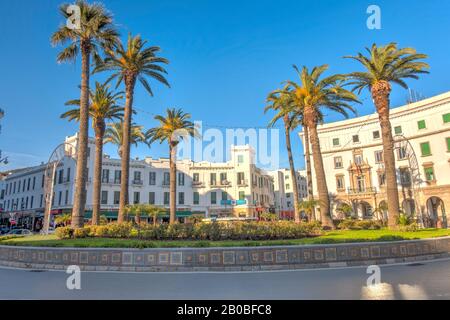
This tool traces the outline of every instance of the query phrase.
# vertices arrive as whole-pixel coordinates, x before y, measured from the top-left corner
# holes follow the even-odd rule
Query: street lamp
[[[7,163],[8,165],[8,158],[6,157],[2,158],[2,154],[0,149],[0,164],[3,163],[6,165]],[[4,110],[0,108],[0,118],[1,120],[4,116]],[[0,133],[1,131],[1,124],[0,126]]]

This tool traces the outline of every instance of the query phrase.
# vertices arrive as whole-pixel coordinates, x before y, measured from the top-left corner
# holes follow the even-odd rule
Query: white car
[[[30,236],[34,234],[30,231],[31,230],[26,229],[14,229],[7,233],[7,235],[15,235]]]

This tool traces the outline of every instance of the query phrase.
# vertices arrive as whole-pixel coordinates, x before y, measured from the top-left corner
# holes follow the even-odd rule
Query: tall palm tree
[[[390,120],[389,118],[390,108],[390,95],[392,88],[390,83],[395,83],[406,89],[408,87],[405,81],[407,78],[418,79],[419,74],[428,73],[429,64],[418,60],[427,59],[427,55],[417,53],[414,48],[405,48],[399,49],[396,43],[390,43],[384,46],[378,46],[374,43],[371,48],[366,48],[368,55],[366,56],[360,53],[356,56],[347,56],[346,58],[354,59],[363,65],[365,70],[362,72],[354,72],[348,75],[352,80],[351,84],[354,85],[354,91],[361,93],[362,90],[367,88],[370,92],[374,102],[379,118],[382,134],[384,161],[386,180],[388,215],[388,223],[389,227],[396,227],[400,209],[394,153],[394,145]]]
[[[122,119],[123,115],[123,108],[117,104],[118,100],[122,99],[122,92],[115,93],[110,91],[108,85],[96,82],[95,87],[95,91],[90,90],[89,94],[90,98],[89,114],[93,121],[92,122],[95,134],[95,151],[94,174],[93,197],[92,225],[98,225],[100,221],[100,205],[101,183],[103,152],[103,143],[106,127],[106,120]],[[78,106],[78,108],[70,110],[61,115],[61,118],[69,118],[67,119],[80,121],[80,100],[71,100],[65,104]]]
[[[123,121],[119,122],[113,123],[108,123],[107,127],[105,132],[104,143],[110,143],[116,145],[118,149],[118,154],[121,159],[122,157],[123,135]],[[144,127],[136,124],[132,123],[130,129],[130,143],[136,146],[140,143],[147,143],[147,139],[143,130]]]
[[[74,62],[79,53],[81,54],[81,83],[80,106],[80,126],[77,147],[77,167],[76,174],[75,193],[72,214],[72,226],[76,228],[83,226],[86,197],[87,163],[88,130],[89,114],[89,85],[90,65],[91,55],[96,59],[99,55],[100,48],[110,48],[117,42],[118,34],[113,25],[112,15],[100,4],[89,4],[83,0],[77,0],[76,4],[80,9],[80,27],[71,29],[65,24],[60,26],[58,30],[51,36],[51,41],[52,45],[63,45],[69,42],[70,44],[66,47],[58,54],[57,59],[58,63],[67,62]],[[67,11],[69,4],[63,4],[60,8],[60,12],[65,21],[71,17]]]
[[[190,121],[191,115],[188,113],[184,113],[182,109],[166,109],[166,116],[158,115],[154,118],[159,122],[158,126],[148,130],[146,134],[149,140],[149,144],[159,140],[160,143],[167,141],[169,146],[170,160],[170,223],[174,224],[176,217],[176,155],[178,143],[183,139],[190,137],[198,137],[198,133],[193,122]]]
[[[121,44],[117,45],[114,51],[112,50],[107,51],[107,55],[104,61],[98,61],[94,72],[97,72],[109,70],[113,72],[108,81],[115,78],[118,86],[124,81],[126,95],[123,131],[122,160],[122,175],[118,222],[121,223],[124,219],[124,209],[128,202],[129,171],[130,155],[130,134],[132,118],[134,91],[137,79],[141,83],[151,96],[154,96],[146,77],[152,78],[170,87],[169,84],[163,74],[167,73],[165,69],[158,64],[168,64],[168,59],[156,56],[160,49],[156,46],[146,47],[147,42],[142,40],[140,35],[133,37],[129,34],[126,48]]]
[[[294,219],[298,224],[300,221],[300,212],[298,207],[299,197],[298,188],[295,169],[293,160],[290,136],[290,132],[293,128],[292,115],[294,106],[292,96],[287,92],[288,88],[286,87],[282,90],[276,90],[271,92],[265,102],[270,103],[266,106],[264,111],[273,110],[277,112],[273,119],[269,122],[269,126],[274,126],[279,119],[283,119],[283,121],[285,132],[285,139],[290,169],[290,174],[292,178],[294,202]]]
[[[328,109],[337,112],[348,118],[348,111],[355,112],[350,103],[355,102],[359,102],[355,94],[349,91],[344,88],[346,77],[342,75],[334,75],[321,79],[321,75],[328,69],[328,65],[323,65],[318,67],[314,67],[310,73],[307,67],[303,67],[301,71],[295,66],[294,67],[298,74],[300,79],[300,83],[296,83],[292,81],[288,82],[296,97],[295,102],[297,107],[303,108],[303,121],[309,132],[318,191],[319,195],[320,211],[321,219],[323,226],[334,229],[335,227],[331,217],[329,196],[324,169],[317,129],[320,118],[321,110]]]

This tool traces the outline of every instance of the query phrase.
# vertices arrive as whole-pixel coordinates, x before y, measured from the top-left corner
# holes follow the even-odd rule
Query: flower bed
[[[121,224],[111,223],[106,225],[92,226],[88,226],[78,229],[73,229],[70,227],[61,227],[56,230],[56,234],[59,239],[84,238],[89,237],[112,238],[142,239],[147,240],[210,240],[214,241],[225,240],[264,240],[287,239],[297,239],[321,235],[322,233],[319,223],[302,223],[298,224],[287,221],[279,221],[275,222],[236,222],[192,223],[167,225],[167,224],[156,225],[148,224],[134,224],[130,222]]]

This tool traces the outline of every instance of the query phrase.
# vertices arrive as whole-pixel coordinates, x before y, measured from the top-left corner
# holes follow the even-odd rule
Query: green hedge
[[[259,240],[282,239],[296,239],[320,235],[321,231],[319,222],[297,224],[293,222],[285,221],[278,221],[276,222],[227,222],[171,224],[171,225],[166,224],[154,225],[145,223],[137,225],[130,222],[120,224],[112,223],[106,225],[94,226],[86,226],[77,230],[70,227],[61,227],[56,229],[56,234],[58,238],[63,239],[93,237],[156,240],[211,240],[215,241],[222,240]]]
[[[360,220],[350,219],[346,219],[339,222],[338,227],[339,229],[350,230],[377,230],[382,228],[383,226],[382,222],[374,220]]]

